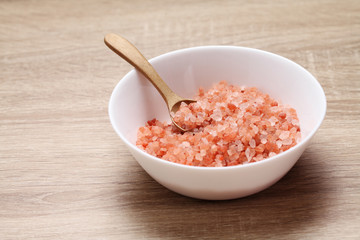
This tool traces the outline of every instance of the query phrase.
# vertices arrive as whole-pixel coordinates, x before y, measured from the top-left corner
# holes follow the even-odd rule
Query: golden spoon
[[[171,120],[176,127],[183,132],[191,130],[189,129],[185,129],[179,126],[173,119],[171,112],[175,113],[179,108],[181,103],[184,102],[188,104],[196,101],[195,100],[189,99],[185,99],[179,96],[173,92],[161,78],[153,67],[134,45],[124,38],[116,34],[110,33],[105,36],[104,41],[107,46],[113,51],[133,66],[145,76],[155,87],[161,95],[167,105]]]

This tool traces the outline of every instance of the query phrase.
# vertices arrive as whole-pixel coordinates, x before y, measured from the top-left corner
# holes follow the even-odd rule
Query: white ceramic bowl
[[[196,94],[199,87],[210,88],[212,84],[224,80],[231,84],[238,85],[253,86],[275,98],[295,108],[299,117],[302,136],[301,142],[294,147],[280,154],[262,161],[245,165],[212,168],[187,166],[166,161],[152,156],[137,148],[135,144],[137,131],[139,127],[144,125],[146,121],[155,118],[170,121],[166,105],[158,92],[139,72],[132,70],[119,82],[112,93],[109,105],[109,113],[112,126],[138,162],[148,174],[161,184],[171,190],[184,195],[200,199],[217,200],[233,199],[253,194],[262,190],[272,185],[285,175],[297,161],[322,122],[326,112],[326,99],[322,88],[316,79],[307,71],[297,64],[283,57],[267,52],[249,48],[226,46],[205,46],[179,50],[162,55],[152,59],[150,61],[161,76],[175,92],[184,97],[192,97]]]

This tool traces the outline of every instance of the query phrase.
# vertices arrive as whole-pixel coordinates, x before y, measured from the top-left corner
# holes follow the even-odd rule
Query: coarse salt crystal
[[[301,134],[302,133],[298,132],[296,134],[295,140],[296,138],[296,143],[299,143],[301,140]]]
[[[214,152],[216,152],[218,148],[216,145],[212,145],[211,147],[211,151]]]
[[[179,148],[175,148],[173,152],[175,153],[173,154],[179,154],[181,150]],[[165,152],[167,150],[165,147]]]
[[[270,152],[269,155],[269,157],[272,157],[278,155],[274,152]]]
[[[256,146],[256,141],[253,139],[252,138],[249,142],[249,146],[252,148],[255,148]]]
[[[216,109],[215,109],[213,113],[210,117],[214,120],[217,121],[221,121],[222,119],[222,112],[220,110]]]
[[[198,154],[195,154],[195,159],[201,161],[203,158],[200,153],[196,153]]]
[[[283,140],[288,138],[290,134],[290,132],[288,131],[285,131],[281,132],[281,134],[279,136],[280,139]]]
[[[190,113],[186,115],[184,119],[186,121],[188,121],[192,115],[191,113]]]
[[[283,140],[282,143],[282,144],[288,146],[286,145],[291,145],[292,143],[292,139],[291,138],[287,138]]]
[[[213,136],[217,136],[217,132],[215,131],[209,131],[209,133]]]
[[[269,121],[272,127],[273,126],[278,122],[278,119],[276,117],[272,116],[269,118]]]
[[[186,141],[184,141],[180,144],[184,147],[190,147],[190,143]]]
[[[237,151],[241,152],[242,150],[243,152],[244,147],[245,146],[241,143],[238,143],[237,146]]]
[[[206,156],[206,150],[202,149],[201,151],[200,149],[200,154],[202,157]]]
[[[293,120],[291,121],[293,125],[298,126],[299,126],[299,120],[295,119],[291,119]]]
[[[255,153],[254,149],[247,148],[245,151],[245,153],[246,157],[249,162],[251,161],[255,154]]]
[[[251,128],[252,128],[255,134],[257,134],[259,131],[259,129],[256,125],[252,124],[251,123]]]
[[[252,160],[250,158],[250,148],[247,148],[245,151],[245,155],[248,161]]]
[[[240,109],[244,111],[249,107],[249,103],[245,102],[247,103],[244,103],[240,105]]]

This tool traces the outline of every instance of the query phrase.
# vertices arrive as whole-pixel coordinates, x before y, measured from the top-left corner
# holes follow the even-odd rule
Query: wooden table
[[[360,239],[360,5],[359,0],[333,1],[159,1],[99,1],[93,0],[72,1],[18,0],[0,2],[0,239],[280,239]],[[276,53],[298,62],[316,76],[327,94],[328,107],[326,119],[312,142],[293,169],[279,182],[265,191],[245,198],[228,201],[202,201],[181,196],[164,188],[147,175],[131,156],[110,125],[107,113],[108,100],[115,85],[132,67],[109,50],[103,43],[103,36],[111,31],[127,37],[149,58],[177,49],[202,45],[233,45],[257,48]]]

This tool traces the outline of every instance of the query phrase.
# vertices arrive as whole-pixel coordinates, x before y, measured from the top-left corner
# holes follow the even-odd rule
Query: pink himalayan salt
[[[299,122],[296,112],[293,108],[280,104],[254,87],[250,88],[228,85],[225,81],[221,81],[206,92],[200,88],[196,98],[197,102],[189,104],[182,104],[178,112],[173,114],[174,120],[184,128],[194,129],[190,132],[181,133],[170,123],[164,123],[154,119],[147,122],[145,126],[139,128],[136,145],[148,153],[162,159],[172,162],[194,166],[217,167],[231,166],[259,161],[283,152],[297,144],[301,138]]]

